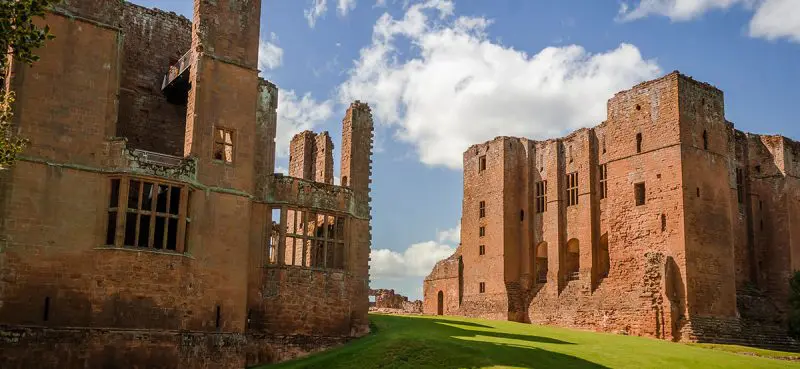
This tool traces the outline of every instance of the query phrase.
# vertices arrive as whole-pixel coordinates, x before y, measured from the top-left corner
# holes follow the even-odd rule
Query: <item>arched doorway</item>
[[[437,301],[437,315],[443,315],[444,303],[444,296],[442,291],[440,291],[438,292]]]

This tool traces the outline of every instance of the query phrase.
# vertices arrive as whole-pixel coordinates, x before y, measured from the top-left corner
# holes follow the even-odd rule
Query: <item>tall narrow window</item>
[[[599,179],[600,187],[600,199],[605,199],[607,196],[607,164],[603,164],[599,166],[599,171],[600,181]]]
[[[578,179],[577,172],[573,172],[566,175],[566,186],[567,206],[572,206],[578,204]]]
[[[745,196],[744,185],[744,176],[743,169],[741,168],[737,168],[736,171],[737,196],[738,201],[741,205],[744,201]]]
[[[703,146],[704,150],[708,150],[709,146],[708,139],[708,134],[706,130],[704,130],[702,136],[703,142]]]
[[[109,204],[106,244],[110,246],[117,246],[136,247],[181,252],[185,251],[186,228],[191,221],[188,212],[189,190],[181,185],[124,178],[113,178],[111,182],[111,197]],[[118,227],[117,218],[121,218],[122,223]]]
[[[485,255],[485,245],[480,245],[479,248],[479,255]]]
[[[485,201],[480,201],[479,204],[479,218],[484,218],[486,215],[486,205]]]
[[[479,292],[481,293],[485,293],[485,282],[480,282],[479,285]]]
[[[487,163],[486,160],[486,155],[483,155],[479,157],[478,165],[480,166],[478,168],[479,172],[482,172],[486,170]]]
[[[637,153],[641,153],[642,151],[642,135],[641,133],[637,133],[636,138],[636,151]]]
[[[573,161],[573,155],[572,146],[569,146],[568,149],[569,162],[572,163]]]
[[[547,201],[547,180],[541,181],[535,183],[535,209],[536,213],[542,213],[546,211]]]
[[[601,142],[602,152],[604,155],[606,152],[606,140],[603,136],[603,138],[601,138]]]
[[[637,183],[634,185],[635,189],[635,200],[636,206],[638,206],[645,205],[646,199],[645,183]]]
[[[234,162],[234,132],[228,129],[216,127],[214,137],[214,149],[213,158],[216,160],[222,161],[229,164]]]
[[[485,235],[485,226],[481,226],[480,228],[479,226],[479,235],[480,237],[484,237]]]

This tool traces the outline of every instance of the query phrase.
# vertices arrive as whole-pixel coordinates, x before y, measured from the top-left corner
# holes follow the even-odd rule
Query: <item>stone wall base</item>
[[[219,333],[175,331],[99,329],[95,328],[52,328],[33,326],[0,326],[0,355],[3,369],[44,368],[177,368],[238,369],[260,364],[274,363],[293,359],[340,345],[349,341],[350,337],[292,336],[279,336],[259,334]]]
[[[744,319],[694,316],[682,327],[681,334],[683,341],[708,343],[729,344],[748,346],[781,351],[800,352],[800,342],[789,337],[785,327],[781,326],[749,321]]]

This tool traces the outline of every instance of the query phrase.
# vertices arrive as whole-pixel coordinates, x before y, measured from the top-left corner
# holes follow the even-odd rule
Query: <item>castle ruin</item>
[[[314,135],[306,149],[292,143],[291,177],[274,173],[278,88],[260,77],[257,68],[261,11],[261,0],[194,0],[194,20],[116,0],[67,0],[54,7],[39,24],[47,23],[57,38],[36,52],[42,57],[33,67],[13,63],[6,78],[7,90],[16,91],[15,126],[31,143],[13,168],[0,172],[0,355],[3,368],[97,368],[101,367],[180,368],[236,368],[285,360],[337,345],[368,333],[368,262],[371,240],[370,217],[370,186],[373,124],[369,106],[355,101],[343,119],[342,164],[343,186],[333,185],[333,146],[327,134]]]
[[[723,93],[716,88],[675,72],[618,93],[608,101],[608,119],[594,128],[580,129],[563,138],[541,141],[505,136],[469,148],[463,155],[464,187],[461,244],[453,256],[439,262],[424,282],[424,313],[460,315],[562,326],[656,337],[669,340],[736,343],[797,350],[800,346],[785,336],[790,275],[800,268],[800,144],[785,137],[742,133],[725,119]]]

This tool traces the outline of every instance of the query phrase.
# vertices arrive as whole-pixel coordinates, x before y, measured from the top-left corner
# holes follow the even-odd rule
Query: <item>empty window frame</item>
[[[646,190],[645,185],[642,181],[642,183],[638,183],[634,184],[635,200],[636,207],[637,206],[645,205],[646,201]]]
[[[706,130],[704,130],[702,134],[703,146],[704,150],[708,150],[709,149],[709,145],[708,134]]]
[[[742,168],[737,168],[736,171],[737,198],[739,204],[745,203],[744,202],[745,195],[744,180],[744,172]]]
[[[486,289],[485,282],[480,282],[479,285],[479,293],[485,293]]]
[[[599,167],[599,173],[600,195],[600,199],[605,199],[607,196],[608,187],[607,186],[607,175],[608,177],[607,168],[607,164],[601,164]]]
[[[213,157],[215,160],[222,161],[228,164],[232,164],[234,159],[234,131],[229,129],[219,127],[215,127],[214,134],[214,148]]]
[[[318,212],[297,208],[289,208],[285,209],[286,219],[283,238],[284,246],[282,256],[283,264],[288,265],[315,268],[338,269],[344,269],[346,252],[345,240],[346,218],[335,214]],[[274,258],[268,258],[270,263]]]
[[[573,172],[566,175],[566,186],[567,206],[572,206],[578,204],[578,177],[577,172]]]
[[[485,226],[480,226],[479,229],[479,235],[480,237],[484,237],[486,232],[485,231]]]
[[[479,204],[479,218],[484,218],[486,215],[486,205],[485,201],[480,201]]]
[[[483,156],[479,156],[478,161],[478,168],[479,172],[482,172],[486,170],[487,163],[486,162],[486,155],[481,155]]]
[[[485,255],[486,250],[485,249],[485,245],[479,245],[479,255]]]
[[[535,183],[535,209],[536,213],[544,213],[547,209],[547,181],[540,181]]]
[[[189,189],[182,185],[146,179],[121,177],[110,179],[111,186],[109,202],[106,241],[107,246],[124,247],[134,247],[177,252],[184,252],[186,235],[191,219],[188,215]]]

